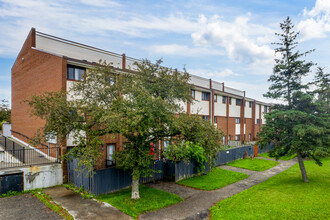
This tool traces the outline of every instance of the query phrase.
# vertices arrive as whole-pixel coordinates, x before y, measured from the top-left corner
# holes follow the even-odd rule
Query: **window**
[[[241,105],[242,101],[242,99],[236,99],[236,105],[239,106]]]
[[[209,116],[203,115],[202,118],[204,120],[209,120]]]
[[[264,106],[264,112],[267,112],[267,106]]]
[[[235,121],[236,124],[239,124],[240,122],[240,118],[236,118]]]
[[[217,123],[217,118],[218,117],[214,116],[214,123]]]
[[[239,141],[240,139],[240,135],[236,135],[235,137],[235,141]]]
[[[230,106],[232,102],[232,98],[230,97],[229,97],[229,102]]]
[[[115,165],[114,156],[115,151],[116,147],[116,145],[114,144],[108,144],[107,147],[107,156],[106,165],[109,166],[113,166]]]
[[[223,96],[222,99],[222,103],[225,104],[227,99],[227,96]]]
[[[225,144],[225,136],[223,136],[222,141],[223,144]]]
[[[191,92],[191,96],[194,100],[195,98],[195,90],[192,89]]]
[[[210,93],[206,92],[202,92],[202,100],[204,100],[209,101],[210,99]]]
[[[67,79],[72,80],[83,81],[84,79],[85,69],[80,67],[71,66],[67,66]]]
[[[259,122],[262,123],[262,119],[257,119],[257,124],[259,124]]]
[[[214,102],[217,102],[217,94],[214,94]]]
[[[251,141],[251,134],[249,134],[249,141]]]
[[[249,108],[253,107],[252,106],[252,101],[249,101]]]

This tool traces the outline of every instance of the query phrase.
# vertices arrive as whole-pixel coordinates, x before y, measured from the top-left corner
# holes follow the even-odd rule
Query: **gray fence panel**
[[[96,195],[107,193],[119,190],[130,186],[132,181],[131,172],[121,170],[115,167],[108,168],[101,170],[97,170],[93,175],[87,176],[86,171],[82,172],[77,171],[78,165],[78,159],[68,160],[68,177],[71,183],[72,183],[78,187],[84,186],[84,189]],[[190,163],[185,163],[184,161],[176,162],[167,160],[167,162],[159,161],[152,165],[152,169],[161,171],[162,172],[152,174],[152,177],[140,177],[140,183],[145,183],[158,180],[167,179],[178,181],[182,179],[190,177],[198,173],[194,161],[190,161]],[[234,148],[218,152],[215,161],[215,165],[217,166],[239,159],[243,158],[244,153],[247,152],[249,156],[254,155],[254,146],[245,146],[243,147]],[[269,146],[259,150],[263,152],[269,151],[273,146]],[[205,163],[206,168],[205,173],[206,173],[210,170],[209,166]]]
[[[110,168],[96,171],[95,175],[94,176],[94,188],[93,193],[97,195],[115,191],[126,187],[130,186],[132,181],[131,172],[118,169],[114,167]]]

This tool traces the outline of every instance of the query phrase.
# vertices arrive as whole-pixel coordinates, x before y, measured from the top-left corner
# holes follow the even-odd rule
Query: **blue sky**
[[[268,102],[272,102],[261,95],[267,91],[269,85],[267,79],[272,72],[274,53],[272,42],[277,42],[274,32],[279,32],[279,25],[288,15],[292,18],[297,30],[301,32],[299,40],[301,51],[316,48],[315,52],[305,58],[315,62],[329,71],[330,40],[328,36],[330,32],[330,0],[274,0],[268,1],[262,0],[200,1],[196,0],[188,1],[160,1],[144,0],[130,1],[82,0],[78,1],[72,0],[46,1],[38,0],[0,0],[0,25],[1,29],[0,42],[0,99],[10,99],[11,91],[10,71],[17,55],[31,27],[35,27],[38,31],[119,53],[124,53],[128,56],[136,58],[147,58],[153,61],[162,58],[165,66],[181,69],[185,66],[190,73],[222,82],[229,86],[246,91],[247,96]],[[306,80],[313,78],[311,73]]]

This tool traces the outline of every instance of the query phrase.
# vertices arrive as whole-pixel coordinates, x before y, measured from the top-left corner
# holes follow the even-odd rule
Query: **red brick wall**
[[[27,103],[24,101],[29,99],[32,95],[40,95],[46,91],[58,91],[65,88],[65,78],[63,79],[63,74],[65,77],[66,70],[66,61],[62,58],[35,50],[31,49],[25,53],[18,57],[12,69],[12,128],[13,131],[19,132],[29,137],[33,137],[36,133],[38,128],[42,127],[45,121],[30,115],[30,109]],[[22,138],[14,134],[14,135],[21,139]],[[27,141],[26,139],[22,139],[23,141]],[[22,60],[23,56],[25,60]]]
[[[229,124],[228,129],[228,135],[232,137],[230,139],[231,141],[235,140],[235,125],[236,127],[235,121],[236,117],[229,117],[229,121],[228,126]]]
[[[252,128],[252,120],[251,118],[247,118],[245,119],[246,123],[245,125],[246,125],[245,140],[245,141],[249,141],[249,134],[251,134],[251,140],[253,140],[253,138],[252,133],[253,135]]]

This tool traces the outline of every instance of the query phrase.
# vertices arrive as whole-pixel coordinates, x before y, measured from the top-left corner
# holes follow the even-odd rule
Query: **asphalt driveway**
[[[10,197],[0,198],[0,219],[13,220],[45,220],[43,219],[52,220],[62,220],[62,217],[57,214],[47,207],[39,199],[34,197],[30,194],[25,194],[21,195],[15,196]]]

